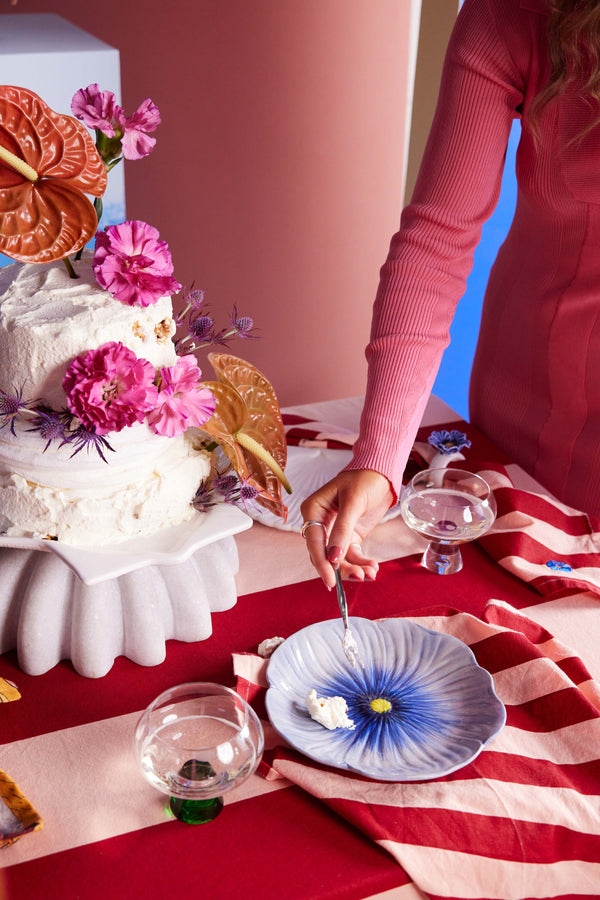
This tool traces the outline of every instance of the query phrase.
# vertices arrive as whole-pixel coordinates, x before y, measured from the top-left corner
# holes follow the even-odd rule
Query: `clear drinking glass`
[[[139,768],[150,784],[170,797],[170,809],[179,820],[192,824],[204,823],[216,818],[223,806],[222,795],[243,783],[257,769],[264,747],[264,736],[261,724],[253,709],[233,689],[213,683],[196,682],[179,685],[163,692],[148,706],[137,723],[134,735],[134,753]]]
[[[478,538],[488,531],[496,518],[496,503],[491,489],[487,482],[479,475],[456,468],[427,469],[416,474],[403,490],[401,500],[401,513],[406,524],[413,530],[430,540],[422,559],[422,565],[430,571],[444,575],[458,572],[462,567],[460,544]]]

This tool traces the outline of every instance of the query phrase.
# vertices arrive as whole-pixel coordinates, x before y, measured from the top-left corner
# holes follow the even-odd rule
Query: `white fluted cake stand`
[[[212,632],[211,614],[232,608],[237,600],[235,579],[238,569],[237,547],[233,535],[251,527],[253,521],[238,508],[220,503],[206,513],[197,513],[190,521],[145,538],[138,538],[98,550],[70,546],[59,542],[0,536],[0,653],[16,648],[20,667],[29,675],[40,675],[67,658],[81,676],[100,678],[110,670],[117,656],[124,656],[143,666],[159,665],[166,657],[166,640],[173,639],[188,642],[205,640]]]

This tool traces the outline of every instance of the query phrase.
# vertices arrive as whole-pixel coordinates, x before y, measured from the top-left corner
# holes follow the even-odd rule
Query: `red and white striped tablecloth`
[[[0,767],[9,773],[44,818],[44,828],[0,853],[0,900],[77,900],[154,900],[169,895],[260,900],[414,900],[418,897],[523,898],[600,896],[600,742],[597,688],[585,669],[599,678],[600,599],[584,587],[593,585],[595,525],[560,509],[561,525],[546,522],[539,503],[515,518],[523,499],[506,483],[499,488],[500,527],[491,542],[464,547],[465,569],[447,579],[425,572],[396,520],[381,527],[394,541],[375,583],[347,584],[350,614],[374,618],[408,615],[440,630],[456,630],[491,674],[508,711],[508,726],[473,764],[446,778],[422,784],[386,785],[386,804],[377,783],[312,766],[292,752],[281,753],[273,764],[288,780],[268,781],[256,774],[227,804],[221,816],[208,826],[186,826],[167,817],[161,797],[146,784],[135,768],[131,751],[132,728],[141,711],[162,690],[182,681],[207,680],[234,685],[231,651],[252,653],[263,639],[277,635],[287,637],[308,624],[337,616],[336,598],[315,579],[286,583],[287,548],[305,558],[301,537],[256,526],[263,550],[256,571],[271,564],[276,587],[243,594],[233,609],[213,616],[213,635],[201,643],[169,642],[164,664],[146,669],[122,658],[102,680],[82,679],[66,661],[42,676],[24,675],[13,652],[0,656],[0,675],[18,684],[22,699],[0,706]],[[513,478],[515,468],[480,436],[470,432],[474,444],[463,464]],[[583,559],[573,526],[590,528],[589,558]],[[251,531],[240,538],[242,566],[253,558]],[[523,543],[518,552],[506,552],[516,538]],[[546,528],[544,541],[530,536]],[[547,561],[570,568],[548,568]],[[271,748],[278,737],[268,732]]]
[[[284,777],[319,799],[389,853],[427,897],[516,900],[597,896],[600,889],[600,689],[576,654],[535,623],[505,603],[491,601],[480,618],[450,609],[425,611],[411,621],[460,638],[471,647],[479,663],[492,673],[496,691],[507,710],[507,726],[472,763],[448,776],[419,784],[379,782],[319,765],[288,748],[276,748],[266,759],[262,770],[267,778]],[[255,655],[235,655],[239,692],[251,698],[260,710],[265,684],[265,661]]]

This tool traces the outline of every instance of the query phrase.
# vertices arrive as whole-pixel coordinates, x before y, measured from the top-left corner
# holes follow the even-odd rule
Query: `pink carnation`
[[[122,110],[116,103],[115,94],[109,91],[100,92],[97,82],[77,91],[72,100],[71,107],[74,116],[82,121],[89,128],[100,131],[108,137],[113,138],[116,133],[115,127],[118,123],[118,113],[122,114]]]
[[[147,132],[154,131],[161,121],[159,110],[148,97],[139,107],[133,115],[127,118],[123,117],[121,128],[123,134],[122,141],[122,150],[124,158],[130,160],[140,159],[148,155],[154,147],[156,139],[149,136]]]
[[[210,389],[199,387],[201,373],[194,356],[188,355],[179,358],[175,365],[161,369],[159,381],[159,391],[156,406],[147,416],[148,425],[155,433],[171,437],[181,434],[192,425],[198,427],[208,420],[215,410],[216,400]]]
[[[143,420],[147,412],[155,406],[157,398],[157,389],[154,384],[155,370],[148,360],[138,358],[133,352],[121,343],[109,342],[95,349],[80,354],[68,368],[62,382],[70,411],[89,429],[93,428],[98,436],[113,431],[120,431],[126,427]]]
[[[161,121],[160,112],[151,99],[147,98],[131,116],[127,117],[122,107],[117,104],[115,94],[109,91],[100,91],[97,83],[76,92],[72,100],[71,107],[72,113],[88,127],[99,131],[110,138],[117,138],[121,143],[121,151],[124,158],[131,160],[141,159],[149,154],[155,146],[156,140],[147,134],[154,131]]]
[[[155,304],[161,297],[179,291],[182,285],[172,277],[173,265],[167,243],[161,240],[157,229],[141,221],[128,221],[118,225],[109,226],[103,231],[97,231],[93,267],[94,273],[100,286],[105,289],[116,299],[129,305],[149,306]]]

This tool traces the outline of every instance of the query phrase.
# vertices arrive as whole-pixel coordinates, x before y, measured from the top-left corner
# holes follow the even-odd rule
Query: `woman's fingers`
[[[344,564],[342,568],[342,576],[353,579],[364,580],[374,580],[377,574],[379,567],[378,562],[373,558],[366,555],[359,540],[351,542],[346,553]]]
[[[343,577],[360,580],[375,579],[377,572],[377,562],[363,553],[361,543],[364,538],[383,516],[395,498],[388,479],[378,473],[367,470],[358,470],[341,473],[305,500],[301,507],[303,518],[303,533],[312,564],[328,588],[334,587],[335,581],[333,566],[341,565]]]
[[[335,582],[334,576],[330,580],[328,577],[332,572],[331,567],[328,562],[326,554],[327,536],[327,531],[325,526],[317,520],[305,520],[302,529],[302,536],[304,537],[311,562],[327,586],[332,587]]]

